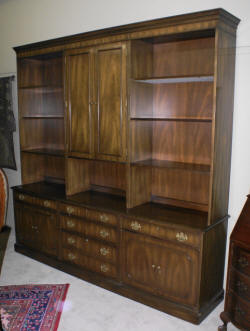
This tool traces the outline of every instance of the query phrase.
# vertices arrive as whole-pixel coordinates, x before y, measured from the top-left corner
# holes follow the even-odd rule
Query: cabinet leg
[[[218,327],[218,331],[227,331],[227,325],[229,321],[230,323],[230,319],[227,313],[226,312],[222,312],[220,315],[220,317],[224,324],[223,325]]]

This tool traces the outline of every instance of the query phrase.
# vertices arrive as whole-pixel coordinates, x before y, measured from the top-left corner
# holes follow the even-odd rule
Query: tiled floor
[[[110,292],[40,263],[15,252],[13,248],[14,244],[14,236],[12,232],[10,237],[3,265],[2,273],[0,277],[0,285],[6,285],[56,283],[69,283],[70,285],[58,331],[162,331],[191,331],[195,330],[206,331],[218,330],[218,327],[221,323],[219,315],[223,308],[223,303],[218,306],[199,326],[196,326],[158,311],[151,308]],[[229,324],[228,331],[236,330],[236,328]]]

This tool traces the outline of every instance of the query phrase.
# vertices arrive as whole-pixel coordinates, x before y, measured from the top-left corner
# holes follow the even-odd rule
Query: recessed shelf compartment
[[[196,76],[183,76],[163,77],[152,77],[135,79],[134,81],[138,83],[157,84],[165,84],[184,83],[203,82],[213,82],[214,79],[213,75],[200,75]]]
[[[132,166],[145,167],[165,168],[173,169],[177,169],[193,171],[209,173],[210,171],[210,165],[204,164],[198,164],[190,163],[178,162],[165,160],[149,159],[145,159],[147,160],[143,160],[131,163]]]

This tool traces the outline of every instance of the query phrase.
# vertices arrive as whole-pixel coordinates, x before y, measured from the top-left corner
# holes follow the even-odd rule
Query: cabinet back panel
[[[131,121],[131,161],[133,162],[152,158],[152,122],[150,121],[141,121],[135,120],[137,121]]]
[[[19,89],[19,100],[20,112],[21,116],[44,116],[48,115],[53,116],[53,115],[58,116],[64,116],[63,97],[63,92],[62,88],[41,88],[37,89]]]
[[[113,49],[109,49],[99,50],[97,56],[97,70],[98,92],[98,112],[97,119],[98,125],[97,149],[98,153],[117,156],[121,156],[122,146],[122,120],[124,120],[122,117],[122,54],[122,48],[115,48]]]
[[[201,204],[208,204],[209,190],[209,173],[189,171],[189,170],[154,168],[152,170],[152,195],[154,196],[191,202]]]
[[[131,81],[130,100],[130,117],[152,117],[153,115],[153,85],[144,83],[132,82]]]
[[[158,121],[153,122],[153,159],[174,161],[181,162],[201,164],[210,164],[211,154],[211,123],[203,122],[192,122]]]
[[[21,143],[22,149],[27,149],[46,148],[64,150],[64,119],[24,119],[20,121]]]
[[[154,117],[167,118],[198,118],[196,119],[205,118],[212,118],[213,96],[213,84],[209,82],[199,82],[195,83],[167,84],[154,85]]]
[[[184,40],[166,43],[154,44],[154,77],[174,76],[197,75],[209,75],[213,74],[214,70],[214,38],[199,38],[201,39]]]
[[[78,54],[74,55],[70,55],[68,59],[68,70],[69,92],[70,122],[70,151],[74,152],[90,154],[91,152],[91,123],[90,100],[91,96],[90,75],[91,68],[90,57],[90,53],[88,52]]]

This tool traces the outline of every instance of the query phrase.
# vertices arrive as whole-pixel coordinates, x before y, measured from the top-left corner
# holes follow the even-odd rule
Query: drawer
[[[112,214],[104,212],[101,212],[93,210],[87,209],[86,213],[86,217],[87,219],[99,222],[106,224],[114,225],[114,226],[118,224],[118,221],[116,216]]]
[[[233,255],[232,262],[233,266],[238,270],[248,276],[250,276],[250,253],[246,251],[241,248],[236,246],[233,251]]]
[[[83,255],[80,251],[76,250],[68,249],[64,248],[62,251],[62,256],[63,260],[92,271],[97,272],[103,275],[115,278],[117,277],[117,270],[116,266],[112,265],[112,264],[95,259],[94,258]]]
[[[47,199],[43,199],[41,198],[35,197],[25,194],[16,192],[15,195],[15,199],[20,201],[32,204],[51,209],[57,209],[57,205],[56,201],[51,200]]]
[[[86,217],[86,208],[67,204],[60,204],[59,207],[60,212],[62,212],[69,215],[77,216]]]
[[[106,241],[116,243],[118,240],[118,233],[116,228],[108,227],[94,223],[90,222],[86,222],[83,218],[83,220],[71,217],[65,216],[61,216],[61,225],[62,229],[70,231],[79,233],[80,234],[94,238],[100,239]]]
[[[241,297],[245,299],[250,301],[250,278],[234,270],[231,270],[230,273],[230,279],[229,288],[239,295]]]
[[[68,247],[79,249],[77,250],[82,250],[82,253],[88,255],[99,258],[105,261],[107,261],[111,263],[116,263],[117,261],[117,250],[115,247],[90,239],[86,237],[82,237],[64,232],[62,234],[62,243],[63,247],[70,248]]]
[[[201,235],[197,233],[192,233],[184,230],[184,231],[177,230],[144,222],[138,220],[126,218],[122,217],[122,227],[128,230],[149,235],[157,238],[169,240],[180,243],[184,243],[195,247],[199,247],[201,239],[200,240]]]
[[[233,322],[239,326],[246,329],[246,330],[250,330],[250,303],[231,293],[230,292],[229,297],[227,311],[228,311],[231,317]]]

